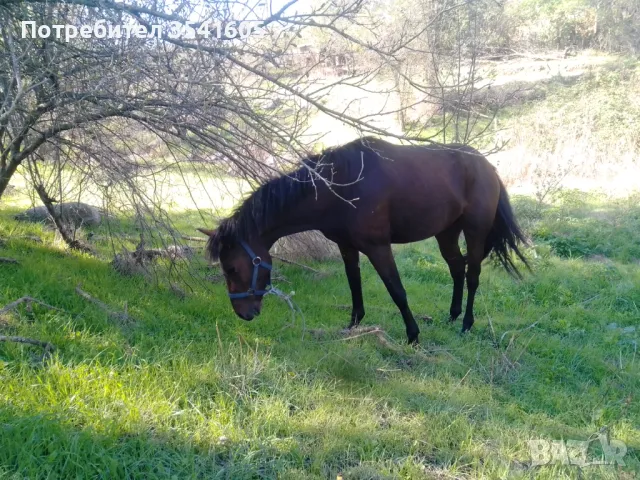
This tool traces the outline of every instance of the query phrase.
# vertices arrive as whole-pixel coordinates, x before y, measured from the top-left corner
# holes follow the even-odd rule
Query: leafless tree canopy
[[[263,1],[173,0],[6,0],[0,7],[0,198],[19,166],[33,187],[34,201],[47,207],[63,240],[74,248],[89,251],[70,226],[56,218],[54,204],[94,196],[104,211],[129,215],[139,231],[130,235],[137,240],[139,232],[147,232],[145,241],[149,246],[176,245],[180,236],[168,212],[162,184],[168,173],[199,178],[198,191],[216,195],[206,184],[212,176],[240,177],[253,183],[289,170],[318,145],[328,146],[322,130],[312,128],[312,119],[323,118],[329,131],[348,129],[355,134],[375,134],[410,141],[432,138],[469,143],[482,138],[491,125],[490,115],[475,110],[476,59],[490,51],[496,40],[486,35],[499,24],[501,5],[491,1],[421,0],[349,0],[311,1],[299,6],[292,0],[275,9]],[[93,28],[99,25],[122,28],[120,38],[92,33],[65,38],[66,28],[56,34],[55,25]],[[236,34],[240,20],[253,26],[251,35]],[[397,118],[400,127],[394,130],[380,123],[379,118]],[[200,208],[190,185],[184,191],[194,210]],[[205,25],[218,25],[218,34],[202,35],[199,30]],[[211,225],[213,211],[200,211],[203,225]],[[125,29],[142,29],[151,35],[125,35]],[[188,23],[192,33],[168,34]],[[372,96],[381,100],[378,104],[361,106]],[[153,34],[156,25],[162,28],[162,37]],[[37,35],[21,22],[32,22]]]
[[[408,77],[402,64],[412,60],[405,53],[427,56],[434,46],[421,40],[429,30],[437,30],[444,15],[462,6],[448,1],[430,3],[419,29],[383,21],[383,5],[362,0],[330,1],[299,13],[293,0],[276,12],[243,2],[198,1],[170,2],[153,0],[122,3],[110,0],[9,0],[0,9],[2,28],[0,59],[2,102],[0,113],[0,196],[17,167],[25,162],[51,162],[53,158],[89,178],[102,189],[129,184],[139,171],[185,160],[208,164],[232,164],[235,172],[257,180],[304,154],[317,138],[304,134],[309,116],[319,112],[362,131],[389,134],[372,122],[372,115],[352,116],[346,108],[332,108],[323,100],[340,85],[364,90],[378,73],[391,71],[414,90],[416,103],[429,101],[434,95],[427,83]],[[164,38],[142,38],[57,38],[53,33],[46,38],[24,38],[21,22],[27,20],[39,25],[93,25],[102,20],[107,25],[143,25],[151,33],[153,24],[163,26]],[[251,19],[260,32],[245,38],[168,36],[172,22],[194,21],[194,29],[206,21],[217,21],[224,26],[233,19]],[[341,76],[329,79],[322,75],[327,66],[342,66]],[[314,55],[306,55],[302,44],[311,41],[324,46]]]

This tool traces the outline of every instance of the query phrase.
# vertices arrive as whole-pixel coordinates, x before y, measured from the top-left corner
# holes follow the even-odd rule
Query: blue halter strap
[[[270,284],[265,285],[265,290],[256,290],[257,286],[257,280],[260,266],[270,271],[273,266],[261,260],[261,257],[257,256],[249,246],[242,240],[241,245],[251,258],[253,266],[253,270],[251,286],[247,292],[237,293],[228,293],[229,297],[232,299],[246,298],[252,296],[262,296],[269,292]]]

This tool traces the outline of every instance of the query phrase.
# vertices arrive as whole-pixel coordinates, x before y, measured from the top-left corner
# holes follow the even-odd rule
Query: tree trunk
[[[91,249],[80,241],[74,238],[72,233],[68,229],[61,215],[62,211],[60,208],[57,213],[53,204],[54,200],[47,194],[44,185],[40,184],[35,186],[35,189],[46,208],[63,240],[70,248],[87,253],[92,253]]]
[[[20,162],[16,162],[10,161],[5,168],[0,168],[0,200],[5,191],[13,174],[15,173]]]

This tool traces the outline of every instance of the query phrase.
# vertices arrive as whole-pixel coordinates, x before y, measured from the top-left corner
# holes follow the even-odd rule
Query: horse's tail
[[[529,241],[518,225],[510,203],[508,194],[501,180],[498,179],[500,186],[499,200],[494,222],[485,244],[485,258],[492,253],[509,274],[521,278],[519,271],[513,261],[511,253],[515,253],[528,269],[530,269],[528,262],[520,250],[518,244],[528,245]]]

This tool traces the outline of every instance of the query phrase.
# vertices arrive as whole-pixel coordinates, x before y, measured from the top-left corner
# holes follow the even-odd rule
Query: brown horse
[[[508,272],[519,275],[511,257],[512,251],[527,265],[517,243],[527,243],[514,217],[506,191],[493,166],[473,148],[461,145],[409,146],[395,145],[382,140],[367,137],[304,159],[302,168],[290,174],[270,180],[261,186],[214,230],[199,230],[210,236],[207,246],[209,259],[220,260],[234,312],[244,320],[251,320],[260,313],[262,298],[269,288],[271,264],[270,248],[281,237],[303,231],[318,230],[339,246],[352,296],[351,328],[357,326],[365,315],[359,264],[359,251],[367,256],[383,281],[390,295],[402,314],[409,343],[418,343],[419,328],[410,310],[390,245],[414,242],[435,236],[442,255],[448,264],[453,281],[453,293],[449,317],[453,322],[461,314],[465,271],[468,291],[466,311],[463,319],[462,332],[469,330],[474,323],[473,306],[483,260],[492,252]],[[467,256],[462,255],[458,243],[462,231],[467,242]]]

